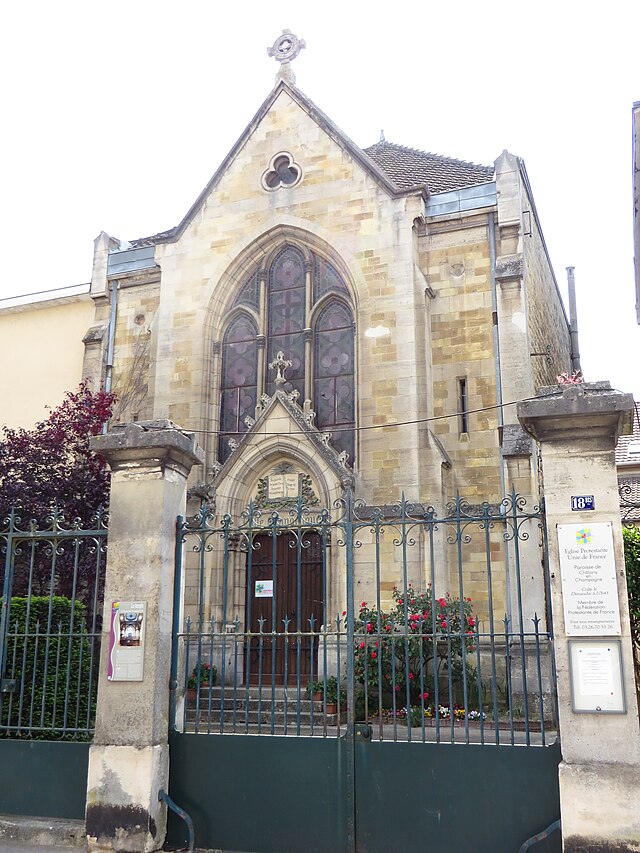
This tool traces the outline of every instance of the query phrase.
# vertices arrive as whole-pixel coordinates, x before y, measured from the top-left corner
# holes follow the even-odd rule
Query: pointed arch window
[[[245,418],[254,416],[257,402],[257,328],[254,320],[247,314],[241,313],[232,320],[225,333],[222,348],[222,369],[220,431],[225,440],[220,444],[228,449],[222,459],[230,452],[229,439],[236,442],[247,429]]]
[[[231,447],[246,430],[245,417],[254,417],[256,403],[264,391],[271,396],[275,390],[275,374],[267,368],[280,350],[293,365],[286,370],[285,391],[298,390],[301,402],[308,399],[317,414],[316,426],[332,433],[332,445],[340,451],[346,450],[351,464],[355,454],[355,330],[353,310],[347,285],[334,267],[325,259],[302,251],[294,245],[286,245],[273,259],[267,268],[255,269],[240,283],[235,303],[243,312],[234,317],[224,333],[222,350],[221,401],[219,459],[223,463],[231,451]],[[243,306],[255,310],[259,325],[249,311],[242,310]]]
[[[353,321],[350,309],[341,301],[333,298],[320,313],[315,328],[314,400],[318,427],[332,432],[334,445],[347,452],[351,460],[354,455],[353,429],[355,425],[354,376],[354,346]]]

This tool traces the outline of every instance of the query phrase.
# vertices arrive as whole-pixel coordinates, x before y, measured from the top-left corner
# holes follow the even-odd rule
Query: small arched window
[[[316,426],[332,433],[332,445],[339,450],[347,450],[351,464],[354,459],[355,400],[354,319],[348,288],[336,269],[325,259],[313,255],[309,263],[298,248],[288,244],[275,257],[267,269],[253,271],[240,284],[235,304],[255,309],[260,318],[260,328],[266,329],[266,344],[261,375],[258,370],[258,326],[248,313],[237,314],[228,327],[223,338],[219,458],[222,463],[232,450],[228,440],[236,440],[246,429],[245,416],[254,417],[256,404],[263,391],[272,396],[275,390],[275,373],[267,368],[280,351],[293,365],[286,370],[285,391],[298,390],[301,402],[308,399],[317,414]]]

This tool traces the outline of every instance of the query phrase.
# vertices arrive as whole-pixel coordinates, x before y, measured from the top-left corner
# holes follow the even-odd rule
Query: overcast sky
[[[575,265],[583,368],[587,380],[606,379],[640,399],[640,330],[635,322],[632,229],[631,107],[640,97],[640,3],[636,2],[458,2],[441,3],[279,2],[172,2],[138,0],[31,2],[14,0],[0,11],[0,70],[2,82],[1,234],[0,298],[85,282],[90,278],[93,240],[101,230],[127,240],[177,225],[273,86],[276,64],[265,51],[286,26],[308,43],[294,66],[298,86],[362,148],[378,140],[382,128],[388,141],[490,165],[504,148],[524,158],[558,282],[566,295],[566,266]]]

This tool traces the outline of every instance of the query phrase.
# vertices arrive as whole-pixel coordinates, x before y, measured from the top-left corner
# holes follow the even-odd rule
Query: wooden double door
[[[251,684],[296,684],[299,675],[305,684],[312,674],[317,679],[319,632],[324,620],[323,592],[325,585],[322,541],[320,535],[314,532],[304,532],[299,541],[297,535],[288,532],[275,536],[263,534],[256,537],[251,554],[251,564],[247,563],[247,622],[251,633],[260,633],[262,619],[262,637],[252,637],[249,644],[249,654],[245,659],[245,676]],[[315,637],[309,637],[312,617]]]

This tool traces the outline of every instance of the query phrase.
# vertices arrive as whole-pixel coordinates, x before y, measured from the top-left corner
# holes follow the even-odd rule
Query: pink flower
[[[367,604],[366,600],[365,602],[364,600],[361,604],[361,608],[366,608]]]
[[[409,674],[409,680],[413,680],[414,679],[414,675],[411,671]]]
[[[468,621],[468,623],[470,627],[474,627],[475,625],[475,621],[471,616]]]
[[[446,606],[446,602],[444,598],[440,598],[439,597],[438,602],[441,607],[445,607]]]
[[[366,642],[362,641],[359,646],[360,649],[363,649],[365,647],[365,643]]]
[[[346,611],[343,611],[342,614],[342,616],[345,616],[346,615]]]
[[[367,623],[366,625],[366,629],[367,633],[372,633],[373,631],[373,627],[371,623]]]
[[[371,656],[373,659],[377,658],[377,652],[373,651],[371,652]]]
[[[441,623],[441,627],[444,628],[448,627],[447,626],[447,623],[444,619]]]

